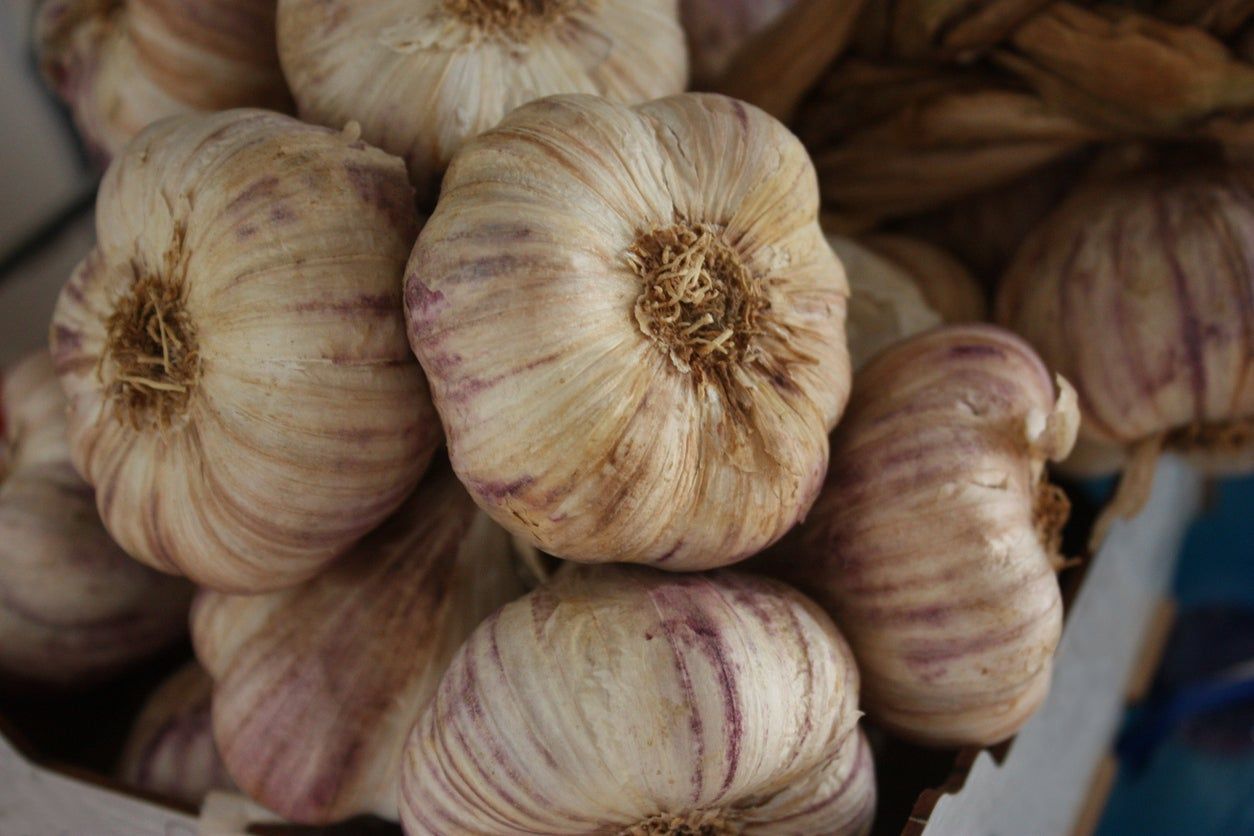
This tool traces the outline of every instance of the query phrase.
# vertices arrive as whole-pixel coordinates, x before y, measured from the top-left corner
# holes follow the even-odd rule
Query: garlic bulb
[[[181,580],[166,577],[133,562],[110,539],[95,510],[91,489],[74,470],[66,437],[65,400],[46,351],[20,361],[0,375],[0,592],[0,676],[10,684],[62,687],[84,685],[103,679],[171,644],[183,634],[192,588]]]
[[[511,109],[534,99],[557,93],[594,93],[620,102],[639,102],[683,90],[687,74],[686,52],[675,0],[373,0],[279,0],[278,39],[282,65],[304,119],[338,128],[350,119],[360,122],[366,140],[404,159],[421,197],[434,196],[450,156],[464,141],[496,125]]]
[[[1078,417],[1074,391],[1059,377],[1057,394],[1044,365],[1022,340],[989,325],[939,327],[888,349],[858,373],[848,413],[833,435],[832,464],[824,489],[804,525],[762,561],[763,567],[797,583],[828,608],[852,645],[864,680],[863,707],[874,720],[905,738],[933,745],[991,744],[1012,735],[1040,704],[1049,686],[1052,654],[1060,637],[1062,605],[1054,570],[1060,565],[1058,533],[1069,511],[1064,495],[1043,477],[1044,462],[1064,457],[1074,442]]]
[[[1026,241],[1007,272],[997,300],[997,320],[1025,336],[1047,362],[1075,384],[1084,417],[1080,439],[1096,451],[1086,459],[1089,472],[1097,469],[1095,455],[1106,447],[1107,467],[1119,466],[1121,452],[1154,455],[1161,446],[1187,453],[1212,470],[1239,471],[1254,467],[1254,309],[1254,194],[1254,178],[1249,169],[1197,165],[1136,171],[1097,179],[1078,188]]]
[[[400,287],[403,263],[418,226],[401,162],[345,135],[263,111],[240,110],[167,119],[144,132],[111,167],[101,187],[96,210],[98,245],[77,269],[59,297],[52,328],[53,356],[69,398],[70,436],[76,466],[96,488],[100,512],[111,534],[134,557],[164,571],[182,572],[203,585],[231,591],[258,591],[294,584],[314,574],[387,516],[416,484],[440,438],[422,375],[405,342]]]
[[[986,320],[988,316],[987,305],[984,291],[971,274],[959,261],[939,247],[921,240],[897,234],[880,233],[863,237],[860,242],[872,251],[894,263],[908,274],[920,291],[929,307],[936,311],[945,323],[976,322]]]
[[[230,774],[246,793],[287,819],[303,823],[326,823],[368,812],[395,819],[399,756],[408,730],[429,701],[450,658],[471,630],[495,608],[523,593],[507,535],[476,508],[451,474],[439,474],[425,481],[387,523],[360,542],[346,558],[304,585],[274,593],[248,596],[202,593],[193,609],[192,630],[197,655],[214,678],[213,723],[215,737]]]
[[[853,369],[859,369],[880,350],[909,336],[939,325],[941,321],[939,314],[929,306],[918,286],[910,276],[891,262],[851,238],[828,234],[827,239],[844,266],[851,290],[846,326]]]
[[[119,153],[128,141],[149,124],[167,116],[194,111],[210,111],[242,106],[288,109],[291,101],[280,70],[275,42],[275,0],[200,0],[191,7],[183,0],[48,0],[41,5],[36,22],[36,37],[42,71],[57,93],[69,104],[78,128],[92,151],[105,161]]]
[[[819,230],[814,172],[802,147],[781,124],[752,107],[722,96],[685,94],[630,108],[586,96],[551,97],[515,110],[498,128],[468,143],[450,166],[441,201],[413,251],[405,285],[411,342],[425,369],[447,433],[452,465],[480,505],[505,527],[555,556],[577,560],[652,563],[671,570],[695,570],[731,563],[763,549],[805,515],[826,470],[827,433],[842,411],[850,382],[843,321],[848,291],[842,268]]]
[[[767,27],[797,0],[680,0],[681,19],[687,36],[694,85],[702,87],[711,83],[728,67],[735,52],[750,36]]]
[[[404,749],[400,805],[407,836],[459,833],[506,834],[854,834],[868,831],[874,806],[874,778],[868,747],[857,726],[858,675],[847,646],[827,616],[800,594],[777,582],[742,574],[671,575],[639,566],[568,566],[553,581],[499,610],[473,633],[458,653]]]
[[[190,662],[169,677],[148,699],[135,722],[125,746],[118,768],[118,777],[127,784],[198,807],[209,791],[234,788],[214,745],[210,724],[212,680],[196,662]]]

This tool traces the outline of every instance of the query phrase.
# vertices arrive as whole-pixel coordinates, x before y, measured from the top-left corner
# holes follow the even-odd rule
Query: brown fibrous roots
[[[107,322],[106,344],[99,371],[118,418],[138,430],[148,427],[166,428],[185,412],[200,374],[200,357],[197,346],[195,326],[186,310],[186,294],[183,283],[140,273],[124,296],[120,298]]]
[[[633,312],[640,330],[667,351],[677,367],[700,378],[745,360],[754,335],[760,332],[758,319],[768,306],[759,281],[713,225],[681,221],[641,233],[627,252],[627,261],[643,285]]]
[[[740,831],[721,811],[710,810],[676,814],[661,814],[653,816],[622,831],[620,836],[736,836]]]
[[[1053,562],[1056,570],[1064,569],[1069,563],[1060,553],[1063,529],[1070,515],[1070,501],[1063,490],[1043,477],[1038,485],[1033,507],[1033,524],[1039,541]]]
[[[468,25],[488,33],[519,39],[529,36],[561,19],[578,5],[579,0],[444,0],[444,9]]]

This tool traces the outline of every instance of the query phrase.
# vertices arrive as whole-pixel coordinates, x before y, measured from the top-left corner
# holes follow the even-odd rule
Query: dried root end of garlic
[[[413,252],[405,284],[411,343],[426,371],[448,436],[451,463],[473,496],[501,525],[555,556],[586,562],[635,561],[675,570],[703,569],[744,559],[783,535],[808,509],[826,468],[827,432],[841,414],[850,381],[843,325],[849,286],[817,223],[818,198],[813,169],[799,142],[781,124],[755,108],[722,96],[687,94],[631,108],[587,96],[554,96],[525,106],[461,149],[449,169],[442,199]]]
[[[452,662],[431,705],[410,735],[403,757],[400,818],[409,835],[454,833],[649,834],[772,832],[866,833],[874,805],[873,771],[865,741],[857,728],[858,674],[844,641],[818,607],[790,588],[766,579],[731,573],[672,575],[643,567],[567,566],[554,580],[494,614],[472,634]]]

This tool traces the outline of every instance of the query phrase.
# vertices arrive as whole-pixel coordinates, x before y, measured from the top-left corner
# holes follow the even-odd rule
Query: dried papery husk
[[[366,537],[340,562],[310,582],[281,592],[248,596],[202,593],[193,609],[192,632],[197,655],[214,678],[213,731],[230,775],[249,796],[293,822],[322,825],[367,812],[395,820],[399,756],[407,733],[432,696],[452,655],[485,615],[524,592],[506,533],[479,511],[450,473],[437,472],[380,528]]]
[[[415,727],[404,750],[400,808],[406,834],[579,834],[850,834],[868,832],[876,794],[869,750],[857,726],[858,674],[847,646],[828,617],[812,602],[782,583],[731,572],[676,576],[637,566],[570,566],[547,585],[500,609],[473,633],[447,670],[435,699]]]
[[[882,353],[858,373],[847,414],[833,435],[832,464],[823,491],[803,525],[760,561],[760,567],[793,581],[828,608],[853,648],[864,682],[862,706],[871,718],[901,737],[932,746],[988,745],[1009,737],[1031,716],[1048,691],[1053,653],[1060,637],[1062,606],[1055,571],[1062,566],[1058,533],[1069,512],[1065,496],[1044,477],[1044,462],[1064,458],[1074,443],[1079,418],[1073,389],[1059,377],[1057,389],[1044,365],[1027,344],[1007,331],[984,325],[945,326],[904,341]]]
[[[987,0],[975,3],[966,0],[881,0],[870,4],[860,20],[855,38],[856,49],[861,55],[918,61],[925,59],[953,59],[968,60],[984,50],[996,45],[1019,24],[1048,5],[1053,0]]]
[[[1036,93],[1015,88],[987,74],[962,71],[939,73],[932,67],[896,67],[848,61],[832,73],[798,116],[798,132],[812,152],[823,196],[830,211],[875,220],[918,213],[1009,182],[1064,156],[1101,137],[1101,133],[1065,114],[1050,110]]]
[[[687,54],[676,0],[374,0],[279,0],[278,41],[283,66],[303,119],[337,128],[351,119],[361,123],[364,139],[404,159],[420,197],[435,199],[441,173],[462,142],[496,125],[512,109],[531,100],[558,93],[591,93],[629,104],[683,91],[687,80]]]
[[[252,106],[288,111],[292,105],[279,65],[275,39],[275,1],[269,0],[49,0],[41,5],[36,22],[36,39],[42,73],[72,110],[75,122],[89,148],[105,162],[120,152],[127,142],[153,121],[176,114]]]
[[[1091,474],[1101,462],[1095,455],[1103,448],[1116,448],[1105,463],[1118,466],[1125,455],[1159,446],[1190,456],[1201,465],[1235,473],[1254,469],[1254,367],[1249,362],[1254,324],[1254,271],[1254,178],[1246,168],[1200,163],[1183,163],[1098,177],[1078,188],[1029,238],[1008,270],[998,295],[997,320],[1028,338],[1049,364],[1074,383],[1085,415],[1081,435],[1091,453],[1080,464]],[[1148,496],[1148,485],[1124,493],[1135,498]],[[1120,511],[1135,511],[1140,503],[1128,501]],[[1135,468],[1138,473],[1152,474],[1152,466]]]
[[[853,239],[829,234],[827,239],[844,267],[851,290],[846,324],[852,368],[856,371],[881,350],[909,336],[929,329],[941,323],[941,316],[928,305],[919,287],[908,273]]]
[[[186,574],[202,585],[229,591],[261,591],[298,583],[319,571],[391,512],[414,487],[441,438],[421,371],[407,348],[399,281],[419,223],[401,161],[345,135],[256,109],[171,118],[147,130],[109,167],[96,204],[98,245],[76,270],[58,300],[52,327],[53,357],[69,398],[70,439],[76,466],[97,489],[97,500],[107,529],[132,556],[161,570]]]
[[[1239,33],[1254,20],[1254,0],[1156,0],[1144,4],[1145,10],[1154,16],[1172,23],[1200,27],[1222,38],[1228,38]]]
[[[451,164],[440,203],[414,249],[405,283],[412,346],[427,372],[447,433],[451,463],[474,497],[499,523],[552,555],[587,562],[616,561],[650,563],[674,570],[698,570],[733,562],[763,549],[805,514],[826,468],[827,432],[841,413],[850,379],[843,323],[848,289],[841,267],[819,230],[814,172],[800,144],[782,125],[751,106],[718,95],[686,94],[631,108],[586,96],[553,97],[518,108],[497,128],[468,143]]]
[[[687,38],[693,87],[700,89],[707,87],[727,69],[735,53],[749,37],[765,28],[798,0],[680,0],[679,4],[681,19]]]
[[[92,491],[73,468],[67,436],[66,401],[47,353],[41,350],[0,373],[0,592],[0,677],[7,686],[43,688],[79,687],[97,683],[176,642],[184,633],[192,586],[136,564],[111,540],[96,512]]]
[[[1170,135],[1186,133],[1210,118],[1249,110],[1254,104],[1254,66],[1237,59],[1221,41],[1197,27],[1176,25],[1105,2],[1092,9],[1058,1],[1020,26],[997,56],[1000,63],[1032,84],[1054,108],[1072,113],[1090,125],[1123,134]]]
[[[209,792],[235,788],[214,745],[211,728],[212,679],[194,660],[181,668],[164,682],[151,694],[134,723],[120,759],[117,772],[119,780],[137,788],[198,807]]]
[[[921,240],[898,234],[880,233],[863,237],[859,240],[867,248],[892,262],[906,272],[922,294],[928,306],[939,314],[945,323],[977,322],[988,319],[988,305],[984,290],[970,273],[957,259],[941,248]]]

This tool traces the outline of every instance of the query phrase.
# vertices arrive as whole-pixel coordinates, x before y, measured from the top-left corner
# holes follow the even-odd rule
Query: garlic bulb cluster
[[[945,323],[979,322],[988,319],[988,306],[983,289],[963,264],[939,247],[921,240],[898,234],[877,233],[859,238],[863,245],[904,270],[919,289],[928,306],[937,312]]]
[[[766,579],[732,573],[673,575],[640,566],[567,566],[553,581],[499,610],[473,633],[458,653],[404,749],[400,818],[409,836],[461,833],[494,834],[854,834],[868,831],[875,800],[869,748],[857,725],[858,674],[843,638],[820,608],[790,588]]]
[[[91,489],[73,469],[66,434],[66,401],[46,351],[29,356],[0,374],[0,591],[0,677],[10,684],[59,687],[88,684],[106,677],[170,645],[183,634],[192,590],[185,582],[156,573],[131,561],[110,539],[95,510]]]
[[[401,307],[401,275],[418,223],[401,161],[343,134],[263,111],[237,110],[167,119],[144,132],[107,171],[96,205],[98,245],[77,269],[60,295],[52,326],[53,358],[69,399],[70,440],[77,469],[94,485],[101,515],[111,534],[132,556],[163,571],[184,573],[202,585],[232,591],[258,591],[291,585],[313,575],[388,515],[414,487],[439,441],[439,428],[422,375],[407,346]]]
[[[217,752],[211,733],[210,717],[212,678],[196,663],[192,661],[169,677],[148,699],[134,723],[118,766],[118,779],[133,786],[198,807],[210,791],[233,789],[233,784]]]
[[[630,108],[587,96],[555,96],[524,106],[462,149],[451,164],[438,207],[420,236],[408,266],[405,296],[412,346],[426,371],[446,432],[452,465],[477,502],[505,527],[555,556],[587,562],[616,561],[647,563],[674,570],[705,569],[743,559],[772,543],[806,513],[827,468],[828,433],[844,409],[850,373],[843,325],[848,289],[842,269],[818,226],[815,174],[800,143],[778,122],[755,108],[719,95],[684,94]]]
[[[681,19],[687,36],[693,85],[702,89],[717,79],[728,67],[737,49],[750,37],[768,26],[797,0],[680,0]]]
[[[555,93],[591,93],[629,104],[682,91],[687,77],[686,49],[675,0],[372,0],[280,0],[278,7],[278,42],[282,65],[303,119],[338,128],[351,119],[360,123],[366,140],[404,159],[421,197],[433,197],[450,156],[464,141],[495,125],[520,104]]]
[[[1097,178],[1078,188],[1025,242],[1003,280],[997,304],[997,320],[1024,336],[1050,365],[1074,383],[1084,415],[1081,436],[1090,454],[1081,465],[1090,472],[1116,467],[1125,454],[1154,456],[1163,447],[1187,453],[1215,471],[1254,469],[1254,271],[1254,175],[1247,169],[1196,164]]]
[[[196,654],[214,678],[213,733],[232,779],[250,796],[290,821],[320,825],[367,812],[395,819],[400,752],[409,729],[434,694],[440,677],[457,647],[490,611],[523,593],[507,535],[477,509],[450,473],[430,477],[385,524],[362,540],[343,560],[304,585],[274,593],[244,596],[207,592],[198,597],[191,622]]]
[[[154,121],[175,114],[250,106],[287,110],[291,105],[275,47],[275,0],[199,0],[191,7],[183,0],[47,0],[40,7],[36,23],[36,37],[42,71],[54,89],[68,103],[81,134],[95,154],[106,161],[119,153],[129,140]]]
[[[1065,497],[1043,477],[1044,461],[1064,458],[1074,442],[1079,418],[1073,390],[1059,377],[1057,392],[1043,363],[1022,340],[990,325],[941,327],[889,348],[858,373],[848,412],[833,435],[832,464],[824,489],[805,523],[761,563],[763,568],[796,582],[830,610],[855,652],[864,682],[862,707],[880,724],[909,740],[938,745],[992,744],[1013,734],[1039,705],[1049,686],[1052,655],[1060,636],[1062,606],[1057,580],[1059,531],[1068,511]]]

